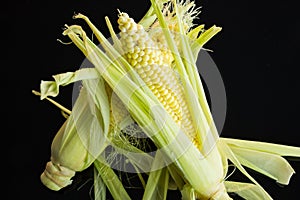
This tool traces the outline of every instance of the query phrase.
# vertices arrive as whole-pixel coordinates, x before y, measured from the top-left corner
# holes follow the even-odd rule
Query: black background
[[[119,1],[115,0],[103,1],[98,0],[58,1],[39,1],[25,0],[18,2],[3,3],[1,10],[2,74],[2,84],[1,97],[3,118],[2,143],[3,152],[2,169],[3,181],[5,191],[9,191],[10,199],[81,199],[90,199],[89,193],[92,183],[89,178],[91,171],[80,173],[76,177],[74,186],[60,192],[54,192],[49,190],[42,185],[39,178],[50,156],[50,146],[54,135],[64,120],[59,111],[51,104],[45,101],[41,101],[31,93],[32,89],[39,90],[40,80],[52,80],[51,75],[78,69],[84,58],[80,51],[73,45],[62,45],[57,39],[68,42],[68,38],[62,35],[64,24],[75,24],[82,25],[89,34],[89,30],[82,21],[72,19],[73,14],[80,12],[88,16],[105,35],[109,37],[103,16],[108,16],[114,25],[116,25],[117,9],[126,12],[136,19],[140,19],[151,4],[149,0],[132,1]],[[227,117],[221,136],[271,142],[296,146],[300,146],[299,131],[299,107],[298,102],[299,82],[298,73],[299,63],[298,59],[299,47],[299,15],[297,10],[296,1],[237,1],[204,0],[196,2],[198,6],[202,6],[199,23],[205,23],[207,28],[214,24],[224,29],[205,46],[214,51],[211,55],[218,67],[225,85],[227,98]],[[274,199],[298,199],[293,195],[299,193],[300,179],[300,161],[289,159],[296,172],[292,177],[289,186],[281,187],[272,180],[254,172],[249,171]],[[72,102],[71,94],[72,85],[61,89],[61,94],[55,99],[70,109]],[[237,172],[232,176],[232,180],[247,180]],[[141,192],[132,190],[133,199],[140,199]],[[176,193],[171,193],[168,199],[180,199]]]

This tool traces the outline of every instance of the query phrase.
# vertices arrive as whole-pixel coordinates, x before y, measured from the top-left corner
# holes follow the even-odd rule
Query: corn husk
[[[94,106],[95,107],[90,107],[90,103],[91,97],[85,87],[81,92],[73,108],[73,111],[63,124],[59,131],[56,133],[51,146],[51,160],[47,165],[45,172],[41,176],[42,182],[53,190],[58,190],[72,183],[70,179],[74,176],[76,171],[81,171],[89,167],[103,150],[105,146],[105,136],[108,130],[107,128],[109,115],[100,115],[105,109],[105,99],[102,99],[101,103],[102,107],[102,112]],[[49,95],[56,95],[57,88],[49,87],[49,83],[42,82],[41,87],[41,97],[42,99]],[[56,178],[52,176],[51,171],[56,170],[54,174],[62,175],[62,180],[56,181]],[[101,87],[97,87],[99,94],[106,92]],[[98,84],[99,80],[96,85],[101,86],[101,84]],[[90,83],[95,80],[89,80]],[[55,76],[59,78],[63,76]],[[60,78],[55,80],[61,80]],[[71,154],[68,152],[74,152]],[[61,83],[65,81],[60,81]],[[87,130],[89,130],[87,135]]]

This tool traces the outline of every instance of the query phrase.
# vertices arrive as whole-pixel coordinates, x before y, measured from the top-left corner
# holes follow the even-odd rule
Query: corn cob
[[[174,120],[190,138],[197,147],[200,144],[197,137],[195,136],[195,132],[192,121],[184,95],[182,86],[178,77],[174,70],[172,68],[173,57],[171,52],[165,48],[164,42],[155,41],[155,43],[143,27],[135,22],[132,18],[129,17],[127,13],[120,13],[118,21],[120,32],[120,40],[125,54],[124,56],[133,67],[145,83],[157,98]]]
[[[69,116],[56,134],[51,145],[51,157],[49,162],[47,162],[46,167],[40,178],[43,184],[49,188],[56,191],[61,189],[71,184],[72,182],[71,178],[76,174],[74,173],[87,169],[95,160],[104,149],[106,145],[98,145],[101,143],[103,144],[104,138],[100,141],[95,140],[95,139],[100,137],[93,137],[94,136],[92,131],[85,131],[79,126],[82,124],[90,125],[94,118],[93,112],[89,106],[87,99],[88,92],[86,88],[82,88],[76,103],[70,116]],[[95,134],[99,134],[102,130],[98,129]],[[101,102],[105,105],[105,99]],[[91,136],[94,139],[91,142]],[[105,92],[104,90],[100,92]]]
[[[193,124],[189,109],[185,97],[182,85],[180,83],[180,79],[175,72],[172,66],[174,60],[170,51],[163,39],[154,41],[155,37],[151,37],[142,26],[136,23],[133,19],[129,17],[127,13],[120,13],[118,21],[120,32],[120,40],[125,53],[125,57],[153,93],[158,99],[168,113],[182,130],[189,138],[199,151],[203,148]],[[215,165],[216,168],[215,173],[216,182],[210,182],[211,188],[204,193],[209,194],[209,198],[214,199],[230,199],[224,189],[224,187],[221,182],[222,172],[222,168],[219,161],[220,156],[216,147],[206,158],[207,160],[214,159]],[[207,195],[200,194],[201,198],[207,198]],[[177,28],[174,26],[170,28]],[[156,36],[160,35],[158,32]],[[201,183],[195,183],[196,185]]]

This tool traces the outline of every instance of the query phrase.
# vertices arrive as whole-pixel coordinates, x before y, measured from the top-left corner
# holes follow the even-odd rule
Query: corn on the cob
[[[51,189],[56,191],[61,189],[72,183],[71,179],[75,174],[75,172],[83,171],[91,165],[100,154],[105,147],[105,145],[98,145],[104,141],[105,141],[105,137],[100,140],[101,130],[98,126],[91,131],[85,130],[82,128],[82,124],[89,126],[92,124],[95,116],[92,110],[89,106],[88,97],[87,98],[88,92],[86,88],[81,89],[81,90],[73,111],[70,116],[69,116],[56,134],[51,145],[51,160],[46,164],[46,168],[40,177],[44,185]],[[105,104],[105,98],[101,103]],[[99,141],[95,140],[99,137]],[[95,112],[99,112],[97,109]],[[105,115],[103,115],[106,119]]]
[[[153,41],[156,37],[151,37],[143,27],[137,23],[125,13],[120,13],[118,21],[120,32],[120,39],[125,55],[125,57],[153,93],[158,99],[165,109],[197,148],[202,150],[201,142],[197,136],[197,132],[194,127],[182,86],[180,83],[180,79],[172,67],[173,57],[164,40],[159,40]],[[211,184],[211,188],[200,194],[201,198],[224,199],[230,199],[224,189],[222,182],[223,171],[219,153],[215,147],[214,150],[205,158],[208,160],[213,159],[215,160],[209,164],[214,164],[214,170],[215,174],[212,182],[209,181],[203,184]],[[191,183],[197,185],[202,183]],[[176,28],[174,26],[170,28]],[[192,177],[188,177],[189,180]]]
[[[196,146],[200,144],[197,137],[195,136],[195,132],[192,121],[184,95],[182,86],[180,83],[177,75],[172,67],[173,57],[171,52],[165,46],[164,42],[154,42],[143,27],[135,22],[134,19],[130,18],[127,13],[120,13],[118,21],[120,31],[120,39],[126,58],[153,93],[171,116],[176,123],[181,126],[182,130],[186,133]]]

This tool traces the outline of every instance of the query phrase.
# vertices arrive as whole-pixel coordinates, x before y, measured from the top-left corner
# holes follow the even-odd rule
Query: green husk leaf
[[[291,177],[295,172],[288,162],[285,159],[278,155],[259,151],[241,148],[242,147],[236,147],[232,146],[230,147],[233,152],[242,165],[246,166],[271,178],[275,180],[279,183],[281,184],[288,185],[289,182]]]
[[[300,147],[298,147],[287,145],[277,144],[265,142],[255,141],[246,140],[227,138],[221,138],[221,140],[231,146],[238,146],[238,147],[250,149],[260,151],[269,153],[276,154],[283,156],[300,157]]]
[[[131,199],[124,187],[122,183],[118,177],[113,170],[105,160],[104,160],[100,155],[96,161],[95,159],[94,165],[98,171],[101,177],[107,188],[110,192],[114,199],[131,200]]]
[[[88,92],[83,87],[75,103],[71,114],[66,120],[54,138],[51,147],[51,158],[52,162],[69,168],[75,171],[81,171],[85,169],[91,165],[98,155],[104,150],[105,146],[105,137],[101,134],[104,134],[103,127],[99,127],[99,120],[98,116],[99,110],[93,108],[91,109],[89,100],[90,100]]]
[[[196,200],[196,198],[195,191],[191,185],[187,184],[185,185],[184,186],[182,190],[181,189],[182,200]]]
[[[265,195],[265,193],[261,191],[261,190],[257,185],[249,183],[245,183],[232,181],[225,181],[225,186],[228,192],[231,193],[235,193],[247,200],[262,199],[269,199],[269,197]]]
[[[138,23],[141,25],[146,29],[147,29],[154,23],[157,18],[157,17],[154,10],[152,6],[150,6],[150,7],[143,17],[142,18]],[[170,0],[157,0],[156,2],[160,8],[162,8],[164,3],[168,2]]]
[[[96,107],[99,111],[96,115],[97,118],[101,128],[103,129],[103,133],[105,137],[106,137],[109,131],[110,123],[110,112],[109,101],[105,87],[105,83],[103,79],[102,79],[99,75],[97,79],[87,79],[82,81],[83,87],[85,87],[89,93],[89,95],[91,99],[91,104],[89,105],[95,105]]]
[[[65,86],[72,83],[82,80],[99,78],[99,76],[94,68],[83,68],[73,72],[68,72],[55,75],[53,77],[55,81],[41,81],[40,87],[41,95],[41,100],[42,100],[49,96],[56,97],[59,93],[59,87],[61,86]]]
[[[224,174],[223,172],[224,176],[224,180],[228,174],[228,167],[229,167],[228,163],[228,159],[225,152],[222,151],[222,147],[221,146],[223,145],[217,145],[217,147],[219,150],[221,156],[223,168]]]
[[[122,55],[123,55],[123,52],[121,43],[118,37],[115,32],[114,33],[113,27],[108,17],[105,17],[105,20],[108,28],[111,35],[114,46],[118,52]]]
[[[95,158],[104,150],[106,141],[107,130],[106,125],[107,127],[108,123],[103,121],[103,116],[101,116],[101,111],[97,107],[89,106],[94,104],[91,96],[88,92],[86,88],[82,88],[76,101],[73,107],[72,112],[69,118],[71,119],[72,123],[68,123],[66,127],[66,131],[70,130],[74,130],[77,132],[77,136],[82,143],[85,147],[89,154],[90,154]],[[72,148],[73,145],[69,147]],[[64,139],[61,140],[64,141]],[[68,153],[68,151],[65,152]]]
[[[214,123],[206,97],[204,90],[197,67],[195,64],[198,53],[195,57],[192,52],[192,48],[190,42],[184,31],[182,24],[180,21],[182,13],[178,12],[178,8],[175,0],[175,10],[177,19],[177,23],[179,27],[180,33],[180,47],[182,54],[183,61],[187,75],[188,76],[183,78],[189,80],[188,87],[184,88],[187,92],[191,86],[193,89],[191,93],[187,95],[187,99],[190,99],[194,97],[197,98],[198,102],[195,105],[191,104],[192,106],[190,110],[193,117],[193,121],[199,121],[199,123],[194,125],[200,128],[200,133],[199,137],[203,144],[202,146],[204,154],[208,153],[215,144],[219,137],[217,130]],[[195,32],[191,31],[190,34],[197,34],[201,31],[204,26],[200,26],[196,27]],[[200,117],[202,119],[200,124],[200,120],[196,120]],[[200,110],[195,108],[200,105]],[[195,109],[197,113],[193,113]],[[207,38],[206,43],[209,39],[211,38]],[[198,42],[199,38],[195,41]],[[200,125],[204,124],[204,126]]]
[[[158,151],[155,156],[154,161],[152,164],[152,169],[154,170],[150,172],[147,182],[146,187],[144,191],[143,200],[153,199],[158,200],[165,200],[167,195],[169,179],[169,176],[168,169],[165,167],[158,169],[157,169],[161,164],[161,162],[164,162],[164,159],[160,152]]]
[[[155,21],[157,19],[155,15],[151,15],[151,16],[146,17],[139,21],[138,23],[144,27],[146,29],[150,27]]]
[[[197,57],[201,49],[204,45],[205,44],[213,37],[219,32],[223,29],[214,25],[212,27],[200,34],[200,35],[191,46],[191,48],[193,52],[194,57]]]
[[[257,185],[259,189],[263,192],[266,197],[265,200],[272,200],[272,198],[264,189],[253,177],[249,174],[241,164],[237,157],[236,156],[232,151],[228,145],[224,142],[221,140],[220,139],[219,146],[219,147],[224,154],[246,177],[256,185]]]
[[[195,29],[194,27],[190,32],[188,32],[187,36],[188,36],[190,40],[194,42],[195,39],[199,37],[198,36],[202,31],[203,33],[204,27],[206,25],[200,24],[202,25],[198,25]]]
[[[97,200],[104,200],[108,199],[106,197],[106,186],[103,180],[99,174],[99,173],[96,168],[95,166],[94,169],[94,179],[93,177],[94,181],[93,189],[94,191],[94,199]]]
[[[108,56],[109,57],[113,60],[114,60],[119,57],[120,57],[116,50],[112,46],[110,43],[105,37],[97,28],[89,19],[88,17],[84,15],[79,13],[79,14],[74,15],[74,19],[75,18],[83,19],[88,25],[93,32],[93,33],[96,37],[105,50],[105,52]],[[114,33],[112,29],[109,29],[112,34],[114,35]],[[109,26],[109,21],[106,20],[106,23],[107,21]],[[116,37],[115,39],[117,39]]]
[[[170,177],[169,189],[177,189],[181,190],[184,186],[185,185],[185,181],[183,176],[181,172],[176,167],[174,163],[171,163],[171,164],[167,166],[169,171]],[[175,182],[176,186],[175,188],[174,184]]]

